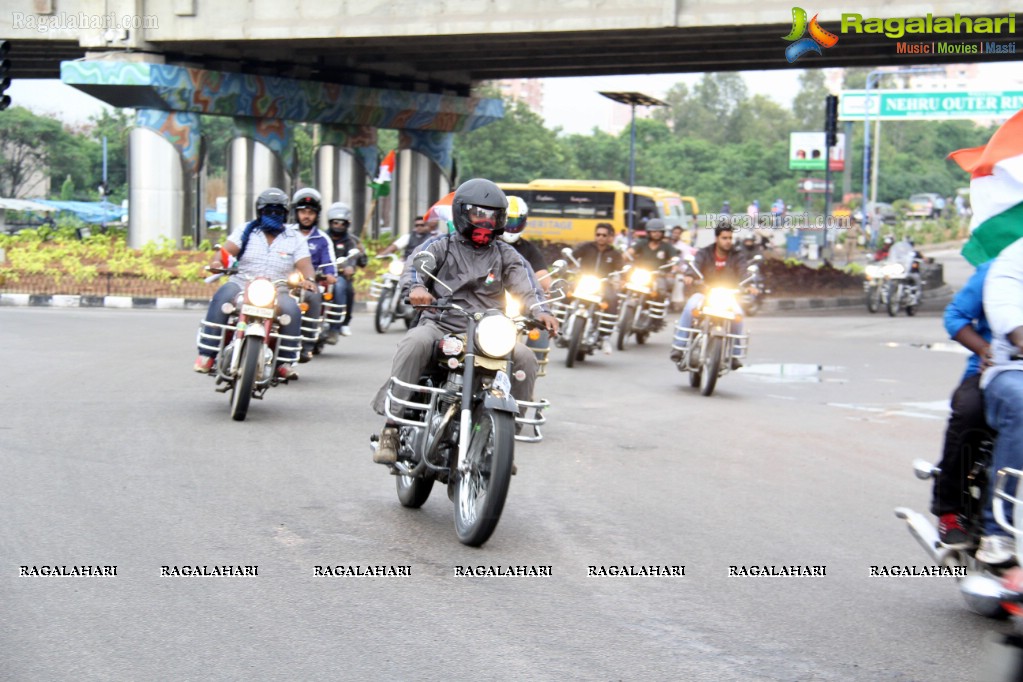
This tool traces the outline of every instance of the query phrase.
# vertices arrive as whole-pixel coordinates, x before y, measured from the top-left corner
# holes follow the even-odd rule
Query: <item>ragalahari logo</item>
[[[821,47],[829,48],[838,43],[838,36],[823,29],[818,22],[818,15],[814,15],[813,19],[807,22],[807,13],[801,7],[792,7],[792,28],[790,33],[782,39],[792,42],[785,50],[786,57],[789,63],[793,63],[808,52],[816,52],[818,56],[822,54]],[[809,36],[803,37],[808,30]]]

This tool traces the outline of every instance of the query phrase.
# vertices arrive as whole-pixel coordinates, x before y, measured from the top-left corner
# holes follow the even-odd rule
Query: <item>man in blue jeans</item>
[[[983,303],[992,334],[992,365],[982,374],[981,387],[984,392],[985,411],[988,424],[998,432],[993,451],[990,484],[993,488],[997,470],[1004,468],[1023,469],[1023,240],[1018,240],[1003,250],[992,264],[984,285]],[[993,504],[1007,504],[1000,500],[993,500],[991,505],[984,505],[984,535],[976,555],[979,560],[992,565],[1009,564],[1015,559],[1015,542],[994,520]],[[1014,495],[1014,485],[1009,485],[1006,491]]]

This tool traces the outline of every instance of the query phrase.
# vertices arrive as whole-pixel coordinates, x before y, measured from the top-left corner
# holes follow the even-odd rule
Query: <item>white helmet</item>
[[[507,196],[508,202],[507,220],[504,231],[501,233],[500,238],[511,245],[520,239],[527,223],[528,211],[528,206],[524,200],[517,196]]]

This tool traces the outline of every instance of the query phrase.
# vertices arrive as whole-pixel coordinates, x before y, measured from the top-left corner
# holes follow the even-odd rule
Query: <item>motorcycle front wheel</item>
[[[391,299],[394,295],[393,291],[385,292],[383,292],[378,300],[375,315],[375,327],[377,332],[383,334],[387,332],[394,319],[393,313],[391,309],[392,305]]]
[[[710,396],[715,388],[722,361],[722,352],[723,340],[719,337],[712,337],[709,340],[703,360],[703,365],[701,369],[700,390],[701,395],[706,396]]]
[[[620,319],[620,323],[617,336],[617,349],[623,352],[626,348],[626,341],[632,329],[634,314],[634,305],[630,302],[623,303]]]
[[[514,452],[514,417],[511,413],[497,411],[481,406],[474,413],[471,438],[466,456],[468,469],[464,474],[459,473],[454,496],[454,516],[456,533],[460,542],[470,546],[480,546],[488,540],[498,523],[509,488]]]
[[[893,282],[888,283],[887,298],[887,311],[890,317],[895,317],[898,313],[900,308],[902,291],[901,290],[901,285],[898,285]]]
[[[262,356],[262,341],[255,337],[250,337],[242,341],[241,357],[238,374],[235,378],[232,388],[230,406],[231,416],[234,421],[243,421],[246,417],[252,394],[252,389]]]
[[[582,339],[585,329],[586,323],[585,319],[577,316],[573,316],[573,322],[566,360],[566,368],[572,368],[577,360],[582,360],[586,355],[580,354],[580,350]]]
[[[866,307],[870,313],[876,313],[879,309],[882,297],[881,286],[879,285],[874,285],[868,289],[865,297],[866,299]]]

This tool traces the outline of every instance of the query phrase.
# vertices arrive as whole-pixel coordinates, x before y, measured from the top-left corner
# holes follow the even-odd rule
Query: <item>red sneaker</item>
[[[968,536],[962,525],[958,514],[952,513],[940,515],[938,527],[939,537],[942,543],[948,546],[955,546],[964,545],[968,540]]]
[[[215,361],[214,357],[199,355],[193,366],[193,370],[198,373],[208,374],[212,371]]]
[[[298,374],[290,365],[282,364],[277,367],[277,374],[280,379],[287,380],[296,380],[299,378]]]

